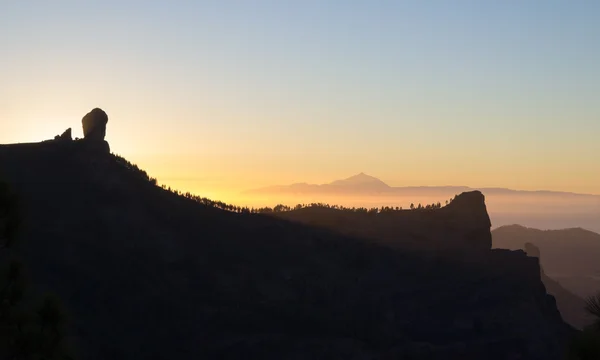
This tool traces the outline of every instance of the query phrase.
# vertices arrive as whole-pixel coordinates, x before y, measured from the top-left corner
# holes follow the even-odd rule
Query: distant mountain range
[[[466,186],[414,186],[394,187],[375,177],[362,173],[350,177],[325,184],[298,183],[290,185],[273,186],[247,191],[242,195],[259,200],[277,202],[289,205],[300,203],[326,203],[337,205],[364,207],[399,206],[406,208],[411,204],[439,202],[443,203],[458,194],[476,190],[480,191],[485,195],[487,208],[492,221],[493,228],[506,225],[517,224],[540,229],[559,229],[580,227],[600,233],[600,195],[585,194],[545,190],[531,191],[492,187],[473,188]]]
[[[541,190],[531,191],[488,187],[474,188],[466,186],[414,186],[394,187],[375,177],[362,172],[358,174],[345,179],[339,180],[324,184],[295,183],[290,185],[278,185],[249,190],[242,194],[249,195],[286,194],[327,194],[350,195],[423,195],[456,194],[469,191],[478,190],[482,191],[485,195],[513,195],[517,194],[521,195],[526,194],[551,195],[566,196],[591,196],[600,199],[600,195],[584,194],[569,192],[565,192]]]

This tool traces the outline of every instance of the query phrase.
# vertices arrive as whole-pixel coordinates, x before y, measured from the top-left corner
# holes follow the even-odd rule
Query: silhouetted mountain
[[[423,250],[448,254],[461,255],[466,252],[488,251],[492,242],[482,241],[489,226],[489,220],[476,216],[487,215],[480,192],[472,192],[459,195],[447,206],[439,210],[408,210],[375,212],[347,211],[321,206],[311,206],[301,209],[283,212],[273,212],[276,216],[337,231],[350,236],[358,236],[372,239],[379,243],[406,250]],[[541,276],[548,293],[556,297],[558,306],[566,321],[579,329],[590,324],[591,320],[585,312],[585,300],[563,288],[558,282],[548,277],[542,269]],[[526,250],[524,242],[517,246],[511,247],[512,250]],[[503,227],[491,233],[504,232]],[[456,223],[464,224],[459,228],[455,227]],[[456,215],[462,212],[462,218]],[[537,255],[531,255],[539,258],[539,249]],[[431,227],[426,224],[436,224]],[[463,226],[469,223],[473,226]],[[476,225],[482,225],[479,230]]]
[[[343,180],[338,180],[331,183],[330,186],[335,187],[347,188],[355,190],[361,189],[368,190],[388,190],[390,187],[382,181],[374,177],[367,175],[363,173],[358,174]]]
[[[493,246],[497,248],[512,249],[522,249],[525,243],[530,243],[538,247],[542,253],[541,264],[548,276],[558,281],[569,290],[584,298],[593,295],[600,290],[600,240],[600,234],[579,228],[575,228],[560,230],[541,230],[529,228],[518,225],[499,227],[493,231]]]
[[[561,359],[564,343],[573,331],[561,320],[553,297],[546,295],[537,259],[527,257],[523,251],[491,250],[490,224],[482,194],[475,192],[460,195],[445,209],[401,213],[396,231],[407,236],[407,243],[446,244],[456,256],[439,253],[405,251],[331,231],[264,215],[224,211],[157,187],[155,180],[125,160],[85,141],[50,141],[45,143],[0,146],[0,175],[10,182],[23,202],[24,241],[19,253],[32,268],[31,277],[38,291],[53,290],[61,296],[72,318],[72,339],[80,347],[81,359],[253,359],[353,359],[378,358],[447,359]]]
[[[448,205],[438,210],[429,209],[409,210],[397,210],[381,212],[357,211],[349,211],[317,205],[290,211],[273,213],[278,217],[339,232],[345,235],[371,239],[383,244],[406,250],[426,250],[444,253],[450,251],[457,253],[480,251],[488,252],[491,248],[490,221],[486,208],[483,195],[477,191],[460,194]]]
[[[336,180],[330,183],[317,185],[318,184],[299,183],[288,185],[273,186],[246,191],[245,194],[270,194],[274,195],[289,194],[343,194],[347,195],[356,194],[397,194],[421,192],[426,193],[438,193],[442,192],[455,194],[473,189],[461,186],[437,187],[391,187],[379,179],[361,172],[358,174],[342,180]]]
[[[448,196],[463,192],[478,190],[487,195],[533,195],[556,196],[587,197],[593,197],[600,200],[600,195],[586,194],[581,194],[570,192],[565,192],[541,190],[535,190],[531,191],[523,190],[516,190],[505,188],[498,188],[484,187],[474,188],[466,186],[412,186],[394,187],[390,186],[381,180],[375,177],[363,173],[359,173],[346,179],[340,180],[336,180],[330,183],[317,185],[318,184],[299,183],[288,185],[282,185],[272,186],[256,189],[246,191],[247,194],[274,194],[297,193],[336,193],[343,192],[346,194],[358,194],[368,191],[376,193],[382,193],[386,192],[392,195],[436,195],[443,194]]]

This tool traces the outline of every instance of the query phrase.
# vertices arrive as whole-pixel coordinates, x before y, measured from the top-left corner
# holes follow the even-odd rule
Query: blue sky
[[[108,139],[114,149],[166,177],[173,173],[193,177],[199,173],[264,183],[276,176],[276,182],[326,180],[363,171],[380,176],[392,184],[457,183],[463,185],[600,191],[598,165],[600,122],[600,20],[600,1],[110,1],[0,1],[0,142],[33,141],[44,135],[52,136],[70,126],[77,128],[82,115],[96,105],[105,109],[110,116]],[[187,166],[157,165],[166,155],[186,160]],[[465,165],[480,172],[451,170]],[[263,179],[251,174],[259,168]]]

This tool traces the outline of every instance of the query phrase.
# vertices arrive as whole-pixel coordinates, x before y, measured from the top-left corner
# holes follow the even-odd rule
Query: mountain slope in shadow
[[[543,267],[548,276],[558,281],[568,289],[583,298],[596,294],[600,289],[600,248],[600,234],[580,228],[575,228],[559,230],[541,230],[514,225],[497,228],[493,232],[493,244],[495,248],[514,249],[521,249],[525,243],[530,243],[538,247],[543,255],[540,260]]]
[[[275,212],[273,215],[295,221],[338,231],[347,235],[368,238],[381,244],[410,251],[423,251],[462,256],[466,253],[476,254],[482,249],[487,250],[491,243],[481,241],[486,238],[484,234],[489,228],[485,219],[475,220],[475,214],[485,214],[485,206],[477,211],[479,205],[475,199],[470,200],[471,204],[465,205],[466,194],[474,193],[465,193],[440,210],[406,210],[372,213],[357,211],[348,211],[319,206],[313,206],[286,212]],[[549,294],[555,297],[563,318],[570,324],[580,329],[589,324],[591,320],[585,312],[585,301],[580,297],[567,290],[541,270],[541,278]],[[526,250],[522,235],[504,236],[509,228],[500,228],[491,232],[495,247],[517,250]],[[443,217],[444,213],[457,214],[456,207],[473,210],[461,224],[471,223],[471,230],[466,226],[456,227],[457,220],[452,221]],[[461,242],[460,239],[468,239],[470,235],[477,240],[470,242]],[[485,225],[478,230],[475,228],[476,224]],[[539,249],[536,255],[529,255],[539,258]],[[498,246],[503,242],[506,247]]]
[[[277,212],[272,213],[275,217],[339,232],[348,236],[354,236],[370,239],[380,244],[408,251],[427,251],[442,254],[453,253],[459,256],[473,252],[486,253],[491,249],[490,219],[487,213],[484,196],[479,191],[465,192],[458,196],[448,205],[439,209],[399,210],[393,210],[382,212],[374,212],[346,209],[339,209],[325,205],[315,204],[310,206],[289,211]]]
[[[593,323],[594,319],[585,309],[587,304],[584,299],[567,290],[558,282],[552,279],[545,274],[543,267],[540,266],[541,276],[543,282],[549,294],[553,295],[557,301],[557,305],[562,316],[568,323],[579,329],[583,329]],[[523,250],[530,256],[540,259],[542,258],[540,249],[532,243],[525,243],[523,246]]]
[[[90,147],[79,141],[52,141],[44,143],[0,146],[0,176],[10,182],[22,200],[25,231],[20,254],[32,268],[31,278],[39,291],[53,290],[63,299],[72,317],[71,334],[84,359],[226,359],[249,358],[276,359],[337,359],[391,358],[442,359],[505,359],[513,355],[524,359],[559,359],[572,330],[561,320],[554,299],[545,293],[537,260],[520,251],[491,250],[489,221],[480,192],[459,196],[455,205],[430,216],[413,218],[419,223],[409,230],[431,243],[454,242],[456,252],[465,244],[471,245],[463,255],[452,258],[433,253],[419,254],[378,245],[371,241],[264,215],[234,213],[210,207],[160,188],[145,173],[123,159],[108,153],[106,148]]]

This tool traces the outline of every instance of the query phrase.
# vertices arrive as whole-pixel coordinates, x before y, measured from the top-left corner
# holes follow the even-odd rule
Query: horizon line
[[[582,193],[571,191],[551,190],[541,189],[531,190],[508,188],[509,187],[494,186],[476,187],[465,185],[407,185],[395,186],[389,185],[375,176],[376,179],[381,181],[391,189],[423,188],[463,188],[475,190],[506,190],[516,192],[541,193],[546,193],[565,194],[585,196],[600,196],[600,194],[590,193]],[[270,185],[258,188],[244,190],[239,194],[264,190],[267,190],[278,187],[289,187],[295,185],[324,186],[336,186],[331,183],[340,180],[333,180],[332,182],[319,184],[303,182],[298,182],[286,185]]]

